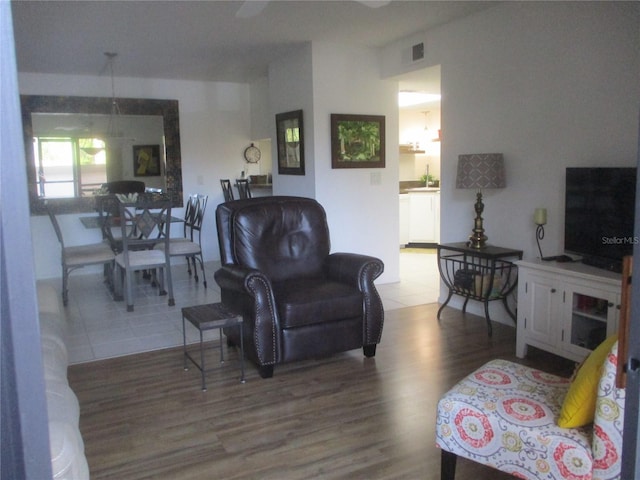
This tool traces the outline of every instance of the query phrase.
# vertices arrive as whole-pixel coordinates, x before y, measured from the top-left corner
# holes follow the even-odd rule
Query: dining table
[[[102,227],[101,222],[102,221],[100,215],[91,215],[89,216],[83,216],[79,217],[80,220],[84,227],[88,229],[100,228]],[[171,223],[179,222],[183,222],[185,219],[171,215],[170,219]],[[112,226],[119,226],[119,219],[116,217],[111,217],[110,222]]]

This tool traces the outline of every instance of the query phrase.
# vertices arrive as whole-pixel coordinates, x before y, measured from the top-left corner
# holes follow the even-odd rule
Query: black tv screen
[[[565,220],[565,252],[583,256],[583,262],[605,269],[619,271],[621,267],[621,260],[626,255],[631,255],[635,241],[634,232],[634,221],[636,178],[636,168],[599,167],[601,168],[566,168]]]

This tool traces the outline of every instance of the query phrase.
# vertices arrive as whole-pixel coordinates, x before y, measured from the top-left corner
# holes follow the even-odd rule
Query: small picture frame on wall
[[[376,115],[331,114],[331,134],[332,168],[385,168],[385,117]]]
[[[288,175],[305,175],[304,142],[303,119],[303,114],[302,110],[297,110],[283,113],[276,114],[277,144],[278,166],[278,173]]]
[[[133,169],[135,177],[139,177],[158,176],[162,174],[161,170],[160,153],[160,145],[137,145],[133,147]]]

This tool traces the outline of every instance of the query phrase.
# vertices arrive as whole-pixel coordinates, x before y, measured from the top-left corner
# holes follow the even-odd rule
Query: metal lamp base
[[[468,245],[472,248],[481,249],[486,247],[486,243],[489,238],[481,231],[473,234],[469,238]]]
[[[474,229],[471,231],[473,232],[469,239],[468,245],[472,248],[480,249],[485,247],[487,242],[488,238],[484,233],[482,213],[483,213],[484,207],[482,200],[482,192],[478,190],[476,202],[474,208],[476,213],[476,217],[474,221]]]

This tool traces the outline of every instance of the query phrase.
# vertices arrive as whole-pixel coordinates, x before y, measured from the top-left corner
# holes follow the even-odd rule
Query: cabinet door
[[[564,320],[562,336],[563,348],[577,355],[585,357],[603,341],[609,335],[617,332],[617,324],[619,296],[602,290],[574,285],[569,287],[565,293],[564,312]]]
[[[440,194],[438,193],[433,195],[432,210],[433,214],[434,230],[434,234],[433,243],[440,243]]]
[[[558,326],[561,322],[558,305],[562,294],[555,280],[545,276],[529,273],[519,281],[524,282],[524,301],[519,306],[519,310],[522,309],[524,334],[527,340],[532,340],[532,345],[547,346],[552,352],[559,343]]]
[[[410,222],[409,215],[409,194],[400,194],[399,197],[399,211],[400,241],[400,245],[405,245],[410,242],[409,229]]]
[[[409,193],[409,230],[411,242],[426,243],[437,243],[439,240],[436,229],[436,225],[439,230],[439,219],[436,217],[439,216],[439,194],[435,193]]]

